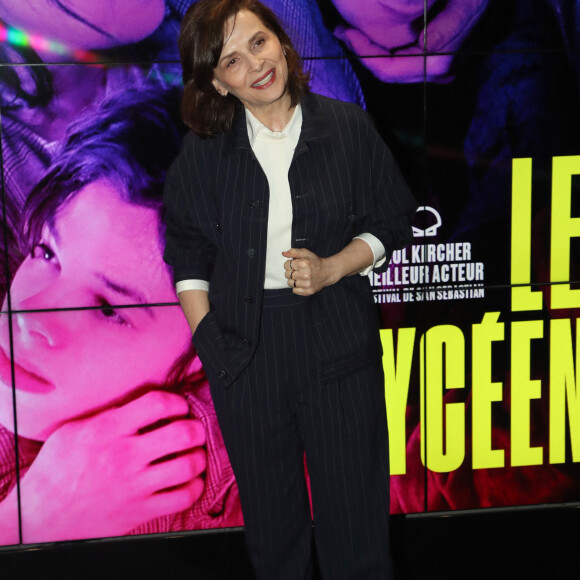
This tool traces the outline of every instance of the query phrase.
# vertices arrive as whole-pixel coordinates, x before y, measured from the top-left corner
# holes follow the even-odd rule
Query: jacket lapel
[[[294,154],[293,161],[305,153],[310,150],[310,144],[317,141],[322,141],[330,138],[331,136],[317,95],[309,93],[304,96],[301,104],[303,117],[302,126],[300,137]]]

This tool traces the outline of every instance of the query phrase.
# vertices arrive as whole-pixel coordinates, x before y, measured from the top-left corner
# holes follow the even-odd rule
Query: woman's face
[[[133,205],[123,201],[114,187],[106,181],[97,181],[83,188],[58,212],[52,228],[46,227],[42,237],[16,273],[11,288],[12,309],[20,312],[13,314],[12,323],[15,383],[19,435],[43,441],[59,426],[74,418],[103,409],[147,383],[162,383],[171,365],[190,343],[190,331],[179,306],[147,306],[152,303],[176,302],[176,298],[170,277],[161,256],[158,233],[158,215],[155,210]],[[0,317],[0,423],[11,429],[12,423],[12,402],[8,314]],[[44,312],[49,309],[84,307],[98,308]],[[115,307],[124,304],[138,304],[130,309]]]
[[[290,98],[287,92],[288,68],[283,49],[278,38],[272,31],[268,30],[259,18],[250,11],[242,10],[227,20],[225,34],[225,40],[218,64],[214,71],[214,85],[218,91],[224,94],[229,92],[238,98],[244,105],[255,113],[264,111],[282,101],[288,101],[286,109],[288,111]]]
[[[0,0],[0,18],[9,25],[22,29],[31,34],[36,34],[48,40],[59,40],[71,48],[90,49],[103,49],[137,42],[149,36],[160,24],[164,16],[165,0]]]

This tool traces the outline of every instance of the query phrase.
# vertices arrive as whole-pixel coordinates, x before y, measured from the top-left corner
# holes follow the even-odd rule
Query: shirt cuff
[[[375,236],[369,233],[363,233],[353,238],[354,239],[360,239],[368,244],[373,254],[373,263],[359,273],[362,275],[368,275],[375,267],[379,267],[385,263],[386,259],[386,255],[385,248],[381,241]]]
[[[194,279],[188,279],[176,282],[176,293],[178,294],[186,290],[200,290],[209,291],[209,282],[204,280]]]

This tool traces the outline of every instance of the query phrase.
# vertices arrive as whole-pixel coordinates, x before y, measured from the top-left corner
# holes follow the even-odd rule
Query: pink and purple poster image
[[[578,252],[575,225],[580,167],[580,1],[564,0],[267,0],[287,28],[311,76],[312,91],[365,106],[394,154],[420,203],[413,246],[393,255],[388,273],[368,277],[381,313],[391,458],[393,514],[580,501],[580,396],[577,386],[576,336]],[[179,150],[186,128],[180,120],[181,73],[176,43],[181,17],[195,0],[32,0],[0,0],[0,125],[2,188],[0,257],[0,546],[243,526],[238,490],[216,419],[205,374],[191,343],[191,333],[177,303],[171,272],[162,260],[164,240],[162,197],[166,170]]]

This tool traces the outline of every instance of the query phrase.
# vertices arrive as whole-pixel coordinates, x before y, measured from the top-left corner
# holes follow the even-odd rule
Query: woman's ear
[[[222,87],[218,80],[215,77],[212,81],[212,84],[216,90],[221,96],[226,97],[228,93],[228,91]]]

